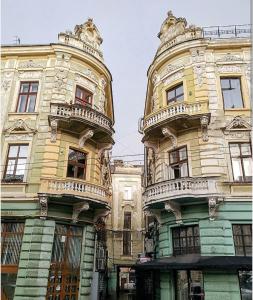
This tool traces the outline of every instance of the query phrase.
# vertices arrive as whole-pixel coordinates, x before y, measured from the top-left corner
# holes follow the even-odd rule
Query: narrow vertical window
[[[75,103],[84,106],[91,106],[92,104],[92,93],[83,88],[79,86],[76,87],[75,99]]]
[[[73,149],[69,149],[68,162],[67,173],[67,177],[72,177],[81,179],[85,179],[86,175],[86,153],[81,152]]]
[[[18,103],[16,111],[19,112],[33,112],[35,111],[35,107],[39,83],[37,82],[21,82],[20,87],[18,99]]]
[[[7,161],[6,162],[5,172],[4,176],[3,181],[8,182],[23,182],[26,166],[27,157],[28,153],[28,146],[29,145],[25,144],[24,145],[20,144],[21,145],[9,145]]]
[[[124,187],[124,200],[132,200],[132,188],[130,187]]]
[[[251,256],[252,252],[252,229],[251,225],[237,224],[238,225],[233,225],[233,233],[235,249],[235,254],[238,256]]]
[[[125,212],[124,214],[124,218],[123,235],[123,255],[129,256],[130,254],[131,256],[131,212]]]
[[[188,177],[188,161],[187,150],[186,146],[183,147],[169,152],[169,179],[175,179],[184,177]]]
[[[172,88],[167,91],[167,100],[168,104],[172,102],[183,101],[184,97],[183,84],[180,84]]]
[[[245,182],[251,182],[252,180],[252,155],[251,144],[249,143],[229,143],[233,173],[234,181]]]
[[[231,77],[233,78],[221,78],[221,86],[224,104],[224,108],[226,109],[237,108],[243,108],[243,103],[241,89],[241,83],[240,78],[235,78]]]

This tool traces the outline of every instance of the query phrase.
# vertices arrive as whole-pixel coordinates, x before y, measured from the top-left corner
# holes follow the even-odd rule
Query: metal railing
[[[243,25],[233,25],[221,26],[217,26],[203,27],[202,29],[203,37],[206,38],[212,38],[210,39],[219,38],[237,38],[249,37],[251,34],[251,26],[250,24],[247,24]]]

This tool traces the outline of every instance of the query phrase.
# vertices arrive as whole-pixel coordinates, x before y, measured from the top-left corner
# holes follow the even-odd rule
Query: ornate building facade
[[[131,267],[137,262],[138,254],[143,253],[144,226],[142,195],[142,180],[143,166],[137,165],[130,165],[121,160],[115,160],[111,166],[112,186],[113,190],[112,197],[112,208],[111,213],[108,217],[106,222],[107,228],[108,262],[108,274],[109,278],[108,285],[108,292],[111,299],[122,299],[126,298],[128,293],[133,294],[135,293],[135,272]]]
[[[74,32],[59,33],[58,42],[46,45],[28,45],[2,46],[2,53],[2,172],[2,299],[90,299],[92,285],[96,286],[93,279],[96,271],[102,274],[105,266],[104,216],[110,211],[111,201],[111,180],[108,154],[113,144],[114,123],[112,90],[111,85],[112,77],[104,62],[100,47],[102,40],[99,32],[91,18],[83,24],[75,26]]]
[[[137,265],[137,269],[140,275],[139,284],[139,297],[146,299],[246,299],[251,296],[251,245],[252,241],[251,214],[252,150],[250,135],[251,128],[250,119],[251,112],[250,101],[250,53],[251,49],[250,26],[232,26],[228,27],[200,28],[193,25],[187,26],[186,18],[176,18],[170,11],[158,35],[161,43],[153,61],[148,70],[148,82],[144,118],[140,120],[139,130],[143,135],[143,142],[145,146],[145,179],[144,210],[147,215],[155,216],[156,224],[152,227],[150,239],[155,241],[154,249],[146,249],[147,254],[153,257],[153,261]]]

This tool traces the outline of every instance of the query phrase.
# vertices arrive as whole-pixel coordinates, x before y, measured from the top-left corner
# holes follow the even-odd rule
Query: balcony
[[[146,190],[144,193],[144,207],[170,200],[173,200],[179,204],[181,204],[182,201],[184,204],[192,198],[204,198],[212,196],[216,196],[218,194],[216,186],[216,179],[209,177],[186,177],[182,178],[164,181],[154,184],[146,188]]]
[[[65,104],[55,103],[51,103],[51,108],[49,118],[50,125],[52,129],[52,132],[56,132],[55,127],[62,129],[62,130],[70,132],[79,136],[81,134],[86,130],[91,130],[93,139],[98,142],[104,142],[113,143],[112,134],[113,136],[114,131],[112,127],[112,121],[102,113],[88,106],[81,106]]]
[[[145,117],[142,124],[141,123],[139,127],[139,131],[144,133],[144,134],[152,132],[153,137],[154,136],[162,134],[160,128],[162,126],[169,125],[173,129],[177,130],[181,130],[194,127],[195,126],[199,126],[201,123],[201,119],[204,115],[209,117],[208,108],[208,104],[207,100],[202,102],[192,103],[173,103]]]
[[[109,205],[110,197],[109,190],[101,186],[92,184],[81,180],[69,178],[62,179],[42,178],[41,183],[40,193],[50,195],[50,197],[68,196],[67,202],[68,201],[70,205],[69,199],[72,198],[72,199],[87,200],[98,204],[104,204]]]

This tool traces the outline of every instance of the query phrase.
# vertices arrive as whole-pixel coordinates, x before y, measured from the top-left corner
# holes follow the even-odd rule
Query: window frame
[[[223,102],[223,106],[224,110],[242,109],[246,108],[245,107],[244,99],[243,98],[242,87],[242,83],[241,76],[220,76],[220,83],[221,91]],[[242,107],[228,108],[226,108],[225,104],[225,100],[223,92],[222,83],[222,79],[229,79],[227,80],[235,79],[239,79],[240,85],[240,92],[242,103]],[[231,81],[229,81],[230,83],[230,88],[228,89],[223,89],[226,90],[232,90],[231,85]]]
[[[232,224],[233,241],[234,242],[235,256],[252,256],[246,254],[246,247],[252,248],[252,228],[251,224]],[[250,236],[250,235],[245,235],[243,232],[242,226],[249,226],[250,228],[251,233],[251,246],[245,246],[245,244],[244,237],[246,236]],[[237,236],[241,237],[242,243],[241,245],[236,245],[235,242],[235,236]],[[240,235],[236,235],[234,231],[234,227],[236,226],[240,226]],[[244,255],[238,255],[236,252],[237,247],[239,247],[243,249],[243,251]],[[251,251],[250,252],[251,254]]]
[[[201,254],[201,250],[200,235],[199,225],[195,224],[191,225],[183,226],[172,227],[171,229],[172,245],[173,252],[173,256],[178,256],[190,254]],[[189,247],[188,244],[188,238],[192,238],[193,240],[193,246]],[[188,228],[192,228],[192,234],[191,236],[187,236],[187,232]],[[181,240],[185,238],[186,244],[185,248],[181,246]],[[194,229],[198,227],[198,235],[194,235]],[[177,239],[179,243],[179,247],[175,247],[175,240]],[[185,237],[181,237],[181,231],[184,230],[185,232]],[[175,233],[177,231],[178,236],[179,237],[175,238]],[[195,242],[198,237],[198,245],[194,245],[196,244]],[[188,251],[189,248],[192,248],[192,251]]]
[[[181,82],[173,86],[166,90],[166,100],[168,106],[170,103],[177,102],[183,102],[184,100],[184,86],[183,82]],[[176,90],[180,87],[182,86],[183,92],[183,93],[178,95],[176,94]],[[173,98],[169,100],[168,97],[168,93],[174,91],[175,93],[174,92],[174,96]],[[183,99],[182,100],[178,100],[179,96],[180,97],[183,96]]]
[[[93,96],[94,96],[92,92],[85,88],[79,85],[76,85],[75,94],[75,102],[74,100],[75,105],[79,105],[84,106],[92,107],[93,101]],[[82,90],[82,91],[86,92],[91,96],[91,100],[90,102],[86,101],[81,98],[77,97],[77,95],[76,94],[78,89]],[[78,102],[76,101],[77,99],[78,101]]]
[[[132,254],[131,240],[132,238],[131,232],[132,222],[132,212],[126,211],[125,210],[124,215],[123,231],[122,240],[122,255],[125,256],[131,256]]]
[[[67,168],[66,173],[66,177],[68,178],[72,178],[82,180],[86,180],[87,174],[87,161],[88,153],[84,151],[80,151],[79,149],[74,149],[76,148],[69,147],[68,152]],[[69,151],[72,150],[76,152],[81,152],[79,153],[85,154],[85,162],[84,166],[83,170],[84,168],[84,173],[83,178],[73,177],[68,176],[68,169],[70,160],[69,159]],[[78,165],[83,165],[80,163],[75,163],[76,162],[71,160],[71,162],[75,162],[71,165],[75,167],[74,171],[74,175],[75,173],[77,176],[78,170]]]
[[[7,157],[6,155],[5,166],[2,181],[2,182],[7,183],[23,183],[25,178],[26,173],[28,156],[29,150],[29,143],[24,143],[18,144],[20,143],[15,143],[13,144],[8,144]],[[10,159],[14,160],[15,159],[14,169],[13,176],[16,176],[16,172],[18,163],[17,163],[19,159],[26,159],[25,167],[23,176],[22,180],[10,180],[6,179],[6,174],[8,166],[8,163]],[[18,152],[16,157],[9,157],[10,150],[11,146],[18,146]],[[27,156],[25,157],[20,157],[18,156],[20,152],[20,146],[27,146]]]
[[[183,145],[185,146],[181,146],[175,149],[168,151],[169,159],[169,168],[172,169],[174,168],[171,166],[174,166],[185,163],[186,161],[187,165],[187,172],[188,176],[182,177],[181,176],[178,178],[171,179],[171,180],[175,180],[181,178],[185,178],[189,177],[189,163],[188,150],[187,145]],[[179,154],[179,150],[184,149],[182,148],[186,148],[186,154],[187,158],[183,160],[180,160],[180,159]],[[176,152],[177,150],[177,160],[178,158],[177,162],[172,163],[171,160],[171,155],[169,155],[173,152]],[[170,173],[170,170],[169,171]]]
[[[17,113],[34,113],[36,109],[37,102],[37,98],[39,89],[39,81],[20,81],[20,85],[19,87],[17,103],[15,111]],[[35,95],[35,99],[34,110],[31,112],[27,111],[28,101],[28,99],[30,95]],[[19,106],[20,102],[19,99],[21,95],[26,95],[26,101],[25,110],[24,112],[18,111]],[[29,84],[29,87],[28,92],[21,92],[21,90],[22,84],[26,84],[24,83]],[[30,92],[31,83],[32,84],[33,84],[36,83],[38,84],[37,91],[38,92]]]
[[[230,159],[232,171],[233,177],[233,182],[238,183],[249,183],[253,180],[246,180],[245,172],[243,162],[243,158],[252,158],[252,145],[250,142],[229,142],[229,147]],[[240,161],[242,170],[243,180],[235,180],[233,164],[232,159],[234,158],[240,158]],[[231,145],[234,144],[239,145],[240,152],[240,156],[234,157],[232,156],[230,144]],[[251,154],[243,156],[242,154],[241,147],[242,144],[248,144],[250,146]]]

